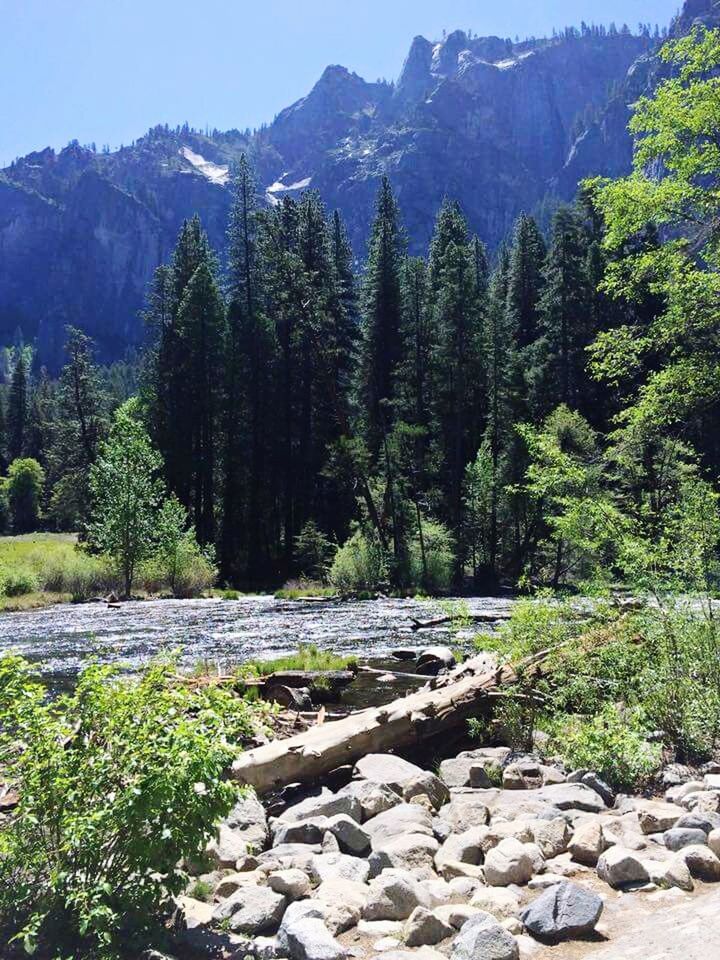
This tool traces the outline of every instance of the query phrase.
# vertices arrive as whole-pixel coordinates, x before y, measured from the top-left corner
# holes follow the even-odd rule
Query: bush
[[[173,684],[174,663],[153,663],[137,682],[116,678],[109,669],[92,666],[80,677],[75,692],[50,703],[27,662],[9,654],[0,659],[0,765],[4,779],[18,787],[19,803],[15,816],[0,826],[0,935],[4,942],[21,942],[30,953],[37,947],[55,957],[101,960],[139,953],[167,917],[174,897],[187,887],[187,876],[178,864],[201,855],[217,821],[226,815],[237,797],[237,787],[222,776],[236,752],[229,744],[251,731],[255,708],[217,686],[195,691]]]
[[[330,582],[344,593],[372,592],[377,590],[387,583],[388,569],[386,559],[380,544],[366,536],[363,532],[358,530],[337,550],[329,575]]]
[[[410,546],[410,572],[413,585],[431,592],[440,592],[448,589],[452,579],[454,560],[454,550],[452,536],[444,525],[436,521],[424,519],[422,528],[423,532],[423,546],[421,547],[419,536],[414,538]]]
[[[299,534],[295,539],[295,557],[302,576],[312,580],[323,581],[327,576],[328,567],[333,556],[334,548],[332,541],[327,537],[314,521],[310,520],[303,527]]]
[[[43,469],[37,461],[31,458],[13,460],[8,470],[7,493],[10,509],[13,530],[17,533],[29,532],[37,528],[40,520],[40,508],[45,480],[45,475]]]
[[[21,566],[0,568],[0,595],[8,597],[17,597],[36,592],[39,588],[40,582],[36,573],[27,567]]]
[[[79,602],[120,590],[122,585],[120,577],[105,558],[88,554],[77,548],[61,552],[59,551],[50,555],[41,568],[40,575],[44,589],[49,592],[63,594],[70,594],[74,601]]]
[[[641,721],[641,713],[637,710],[620,710],[616,705],[607,704],[593,717],[568,716],[559,718],[552,726],[552,745],[570,768],[593,770],[615,787],[621,789],[633,789],[643,785],[659,768],[661,760],[661,749],[659,745],[647,743],[647,731]]]

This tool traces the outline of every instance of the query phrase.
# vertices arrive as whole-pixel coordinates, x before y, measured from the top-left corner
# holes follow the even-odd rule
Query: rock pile
[[[691,893],[697,881],[720,882],[720,778],[712,773],[701,779],[671,785],[663,800],[615,796],[609,786],[591,771],[564,772],[533,757],[512,757],[508,748],[481,748],[442,762],[439,776],[391,755],[368,755],[355,766],[351,782],[336,792],[325,789],[269,817],[252,793],[238,803],[206,851],[214,869],[199,876],[179,904],[184,918],[184,937],[197,955],[264,960],[344,960],[351,957],[383,957],[387,960],[517,960],[546,943],[594,936],[608,889],[648,889],[675,887]]]

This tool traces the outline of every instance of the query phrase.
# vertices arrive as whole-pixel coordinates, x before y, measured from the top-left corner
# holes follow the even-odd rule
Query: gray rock
[[[375,847],[368,860],[371,876],[378,876],[384,869],[391,868],[409,870],[420,876],[434,877],[433,864],[434,858],[440,846],[435,838],[420,834],[408,834],[410,835],[396,837],[379,846]]]
[[[533,852],[529,849],[530,845],[521,843],[513,838],[506,838],[486,854],[484,865],[484,872],[487,883],[491,886],[506,886],[510,884],[524,885],[529,881],[535,871]]]
[[[599,821],[592,819],[580,824],[575,830],[569,843],[569,849],[572,859],[579,863],[590,866],[595,866],[607,845],[604,836],[602,826]]]
[[[426,773],[420,767],[392,754],[368,754],[356,764],[354,772],[355,777],[386,785],[402,796],[404,783]]]
[[[252,790],[248,790],[246,794],[237,802],[223,823],[231,829],[242,833],[248,844],[254,845],[256,849],[262,850],[267,842],[269,832],[266,812],[262,804]]]
[[[702,830],[686,828],[680,828],[676,827],[666,831],[663,835],[663,841],[667,849],[674,851],[678,851],[685,847],[696,845],[703,845],[707,843],[708,835]]]
[[[682,849],[680,853],[686,864],[693,878],[708,882],[715,882],[720,881],[720,860],[708,846],[690,846]]]
[[[519,960],[519,949],[517,941],[492,915],[481,912],[470,918],[465,922],[452,945],[451,960]]]
[[[368,899],[363,911],[363,919],[368,920],[406,920],[417,906],[429,906],[427,894],[417,879],[406,872],[392,870],[384,872],[370,882]]]
[[[470,902],[471,907],[478,909],[494,916],[499,920],[503,920],[513,917],[518,917],[520,913],[520,901],[512,890],[502,887],[479,887],[474,893]]]
[[[451,861],[469,863],[478,865],[482,863],[483,858],[482,843],[488,832],[488,828],[483,826],[473,828],[458,834],[452,833],[439,849],[435,857],[435,863],[438,869],[446,862]]]
[[[293,822],[311,819],[317,817],[329,817],[339,814],[346,814],[359,822],[361,818],[361,804],[357,798],[348,793],[341,793],[335,794],[325,788],[319,795],[308,798],[286,809],[277,820],[288,822]]]
[[[615,794],[611,787],[594,772],[586,772],[582,777],[580,782],[600,795],[607,807],[613,807],[615,803]]]
[[[241,831],[237,831],[223,823],[219,825],[216,837],[206,846],[206,854],[211,862],[222,868],[234,868],[236,863],[248,853],[248,842]]]
[[[402,794],[405,801],[410,801],[417,797],[427,796],[435,810],[436,810],[449,801],[450,795],[447,785],[438,777],[429,771],[421,771],[421,773],[406,780],[402,786]]]
[[[538,939],[556,942],[577,938],[591,933],[595,928],[603,909],[603,900],[593,892],[568,881],[564,881],[551,887],[542,894],[522,913],[520,918],[526,928]]]
[[[597,868],[598,877],[616,889],[626,885],[648,882],[649,877],[647,869],[636,853],[619,846],[612,846],[602,854],[598,861]]]
[[[572,832],[569,825],[564,817],[547,820],[531,821],[528,825],[531,832],[532,840],[540,849],[544,858],[549,859],[562,854],[567,850],[572,836]]]
[[[470,757],[459,757],[445,760],[440,764],[440,776],[448,787],[467,787],[490,788],[492,783],[486,769],[487,764]]]
[[[720,827],[720,815],[712,814],[686,813],[675,823],[675,828],[680,829],[686,829],[701,830],[707,834]]]
[[[720,857],[720,829],[714,829],[707,836],[707,843],[710,849],[716,856]]]
[[[638,805],[637,809],[640,827],[644,834],[660,833],[671,829],[682,816],[684,811],[679,807],[662,801],[643,800]]]
[[[433,833],[432,817],[428,810],[418,804],[402,803],[365,822],[363,827],[370,838],[373,850],[396,838],[411,834],[424,834],[431,837]]]
[[[344,814],[339,814],[327,819],[325,829],[336,837],[341,851],[354,855],[360,856],[367,852],[370,847],[370,836],[354,819]]]
[[[542,786],[544,782],[541,764],[535,758],[525,757],[507,765],[503,770],[502,777],[503,788],[513,790],[523,790],[536,789]]]
[[[284,913],[286,902],[285,897],[267,887],[245,885],[237,890],[232,896],[219,904],[213,913],[213,922],[218,924],[226,922],[232,932],[254,935],[273,932],[277,930]]]
[[[274,847],[286,844],[317,844],[321,843],[329,821],[326,817],[322,816],[303,820],[287,821],[277,820],[273,826]]]
[[[417,906],[406,922],[404,930],[404,942],[409,947],[414,947],[437,944],[455,934],[455,928],[439,916],[422,906]]]
[[[390,787],[385,784],[377,783],[367,780],[353,781],[339,792],[354,797],[360,804],[362,815],[362,821],[368,820],[403,802],[401,796]]]
[[[538,799],[545,801],[561,810],[579,810],[592,813],[598,813],[606,809],[605,803],[601,796],[594,790],[581,783],[566,783],[546,786],[537,791]]]
[[[499,792],[501,791],[480,791],[480,794],[453,794],[451,802],[439,810],[439,816],[446,821],[454,832],[463,833],[471,828],[487,824],[489,817],[486,794]]]
[[[291,905],[286,914],[277,936],[278,947],[289,960],[343,960],[347,955],[346,951],[335,939],[324,924],[322,908],[308,900]]]
[[[320,882],[337,879],[349,880],[361,883],[365,883],[369,879],[370,867],[366,860],[340,853],[314,855],[312,862],[315,872]]]
[[[323,882],[314,893],[314,898],[322,904],[326,926],[335,936],[358,924],[369,895],[369,887],[358,882],[340,879]]]
[[[309,878],[303,871],[293,868],[272,873],[268,878],[267,884],[270,889],[286,897],[287,901],[293,901],[308,897],[311,891],[311,886]]]

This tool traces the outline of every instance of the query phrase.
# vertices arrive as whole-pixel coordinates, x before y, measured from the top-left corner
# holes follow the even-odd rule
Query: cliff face
[[[630,168],[631,144],[626,129],[629,102],[651,82],[657,63],[649,54],[650,41],[645,37],[592,35],[513,44],[498,38],[471,38],[458,31],[435,45],[420,37],[414,41],[397,84],[369,83],[339,66],[328,67],[310,94],[280,113],[273,123],[249,138],[234,131],[212,137],[157,127],[131,146],[110,154],[95,154],[74,144],[57,154],[50,149],[31,154],[0,173],[0,344],[9,343],[19,327],[26,340],[37,340],[41,362],[58,367],[66,324],[80,325],[96,339],[105,359],[116,358],[143,339],[139,313],[153,269],[170,253],[182,220],[198,211],[215,246],[222,249],[229,201],[229,169],[244,150],[253,157],[267,204],[309,188],[320,190],[327,205],[341,209],[357,253],[362,257],[379,178],[387,172],[398,195],[413,251],[425,249],[437,209],[446,195],[460,199],[472,227],[492,249],[501,242],[522,210],[532,210],[550,194],[571,199],[581,178],[597,173],[618,174]],[[675,29],[686,30],[695,18],[714,16],[709,0],[689,0]],[[581,118],[594,117],[577,140]]]

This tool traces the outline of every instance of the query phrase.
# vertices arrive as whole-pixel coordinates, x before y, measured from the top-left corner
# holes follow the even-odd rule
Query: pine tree
[[[383,442],[392,426],[392,404],[396,391],[396,372],[402,356],[401,338],[402,306],[401,275],[405,244],[398,206],[388,179],[384,177],[377,197],[375,218],[370,236],[367,269],[362,293],[363,315],[363,342],[360,379],[360,394],[365,441],[372,458],[377,461]]]
[[[27,358],[24,349],[20,348],[16,351],[15,362],[10,385],[7,414],[8,454],[10,462],[21,457],[25,448],[28,412],[28,381]]]
[[[7,458],[7,423],[5,407],[5,402],[1,392],[0,394],[0,474],[4,475],[6,471],[8,463]]]
[[[36,459],[43,467],[47,469],[50,444],[54,425],[53,420],[53,390],[47,371],[43,369],[32,390],[29,408],[25,447],[27,456]]]
[[[524,213],[516,224],[514,238],[510,253],[508,276],[507,309],[509,318],[515,330],[515,340],[519,349],[523,349],[533,343],[539,337],[539,302],[544,280],[542,272],[546,253],[545,243],[535,221]]]

